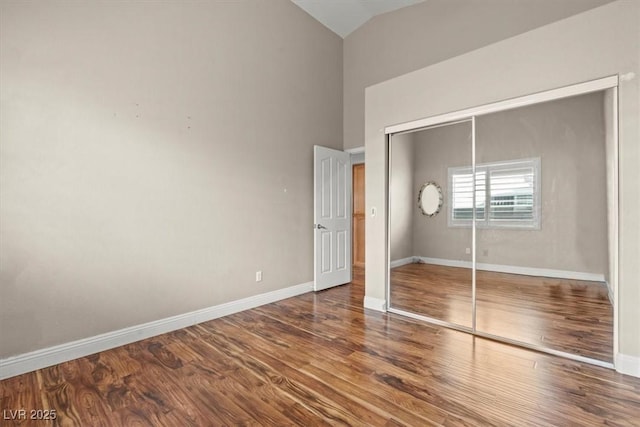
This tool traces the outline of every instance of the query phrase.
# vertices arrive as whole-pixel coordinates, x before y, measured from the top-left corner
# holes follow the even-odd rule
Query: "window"
[[[513,161],[482,164],[476,165],[475,192],[476,227],[493,228],[498,227],[540,229],[540,158]],[[449,213],[449,226],[471,226],[471,221],[473,217],[473,190],[474,182],[471,167],[456,167],[448,169],[449,197],[448,209]]]

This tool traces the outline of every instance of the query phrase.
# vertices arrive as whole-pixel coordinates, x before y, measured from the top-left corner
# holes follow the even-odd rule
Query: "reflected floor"
[[[477,330],[484,332],[527,343],[609,362],[613,362],[613,309],[608,299],[608,291],[605,283],[478,271],[477,276]],[[391,269],[391,307],[465,326],[471,327],[471,269],[424,264],[409,264]]]

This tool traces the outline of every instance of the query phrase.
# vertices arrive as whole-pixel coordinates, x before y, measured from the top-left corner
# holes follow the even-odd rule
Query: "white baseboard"
[[[0,380],[93,354],[127,344],[232,314],[313,291],[313,281],[302,284],[265,293],[171,317],[67,343],[23,354],[0,360]]]
[[[556,278],[599,282],[605,282],[604,274],[591,273],[541,268],[525,267],[504,265],[483,263],[477,263],[475,267],[479,270],[515,274]],[[441,259],[437,258],[421,257],[415,257],[424,263],[456,267],[471,268],[472,264],[471,261]]]
[[[367,296],[365,296],[364,299],[364,308],[370,309],[383,312],[386,312],[386,300]]]
[[[634,356],[618,353],[615,357],[615,368],[617,372],[628,375],[640,378],[640,357]]]
[[[417,257],[409,257],[400,259],[390,261],[390,268],[394,268],[405,265],[413,263],[417,261]]]

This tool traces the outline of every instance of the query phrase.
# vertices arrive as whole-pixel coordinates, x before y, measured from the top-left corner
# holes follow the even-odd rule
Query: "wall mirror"
[[[423,215],[430,216],[434,216],[440,211],[443,201],[442,189],[437,183],[430,181],[423,184],[418,195],[418,205],[421,210]]]
[[[616,283],[616,157],[615,110],[616,88],[611,88],[474,116],[451,123],[443,123],[389,136],[389,311],[506,342],[607,366],[613,362],[613,307]],[[415,202],[415,191],[419,191],[418,207]]]
[[[461,328],[472,328],[472,275],[470,269],[443,266],[444,260],[454,259],[461,266],[471,262],[471,252],[455,253],[451,250],[459,245],[465,248],[472,248],[472,229],[460,227],[449,230],[445,213],[450,202],[448,197],[442,197],[448,192],[447,165],[464,166],[472,162],[472,121],[464,121],[394,136],[390,146],[390,213],[390,306],[403,312],[403,314],[434,322],[446,322]],[[416,195],[419,191],[419,203],[416,203]],[[425,214],[430,216],[425,221]]]

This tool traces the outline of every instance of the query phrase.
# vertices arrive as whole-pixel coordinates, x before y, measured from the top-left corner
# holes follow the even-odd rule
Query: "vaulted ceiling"
[[[343,38],[349,34],[374,16],[425,1],[423,0],[291,0],[297,5],[327,27]]]

